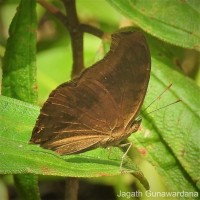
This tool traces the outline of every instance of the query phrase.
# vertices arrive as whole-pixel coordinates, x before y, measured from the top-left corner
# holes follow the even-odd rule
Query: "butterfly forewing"
[[[42,147],[54,150],[61,154],[68,154],[81,152],[101,146],[105,146],[114,145],[120,142],[126,135],[125,130],[129,123],[133,123],[139,111],[145,96],[148,84],[150,73],[150,55],[146,41],[142,33],[137,32],[121,32],[113,34],[111,48],[107,55],[103,59],[87,69],[76,79],[61,85],[52,92],[42,108],[34,129],[33,130],[31,141],[33,143],[40,144]]]

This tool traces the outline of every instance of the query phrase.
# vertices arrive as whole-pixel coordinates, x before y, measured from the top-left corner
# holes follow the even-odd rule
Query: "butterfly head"
[[[142,119],[143,118],[139,117],[135,119],[128,124],[125,130],[126,130],[126,132],[130,134],[136,132],[139,128],[141,124],[142,120]]]

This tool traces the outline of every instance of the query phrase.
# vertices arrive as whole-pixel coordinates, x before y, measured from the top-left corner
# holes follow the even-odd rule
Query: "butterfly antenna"
[[[160,110],[172,105],[177,103],[182,101],[179,99],[171,103],[159,108],[148,113],[146,114],[151,114],[155,112],[156,111]]]
[[[168,90],[171,88],[172,85],[172,83],[155,99],[141,113],[143,113],[146,110],[147,110],[153,103],[156,102],[156,101],[161,98],[162,95]],[[167,107],[168,105],[164,106]],[[161,109],[160,107],[158,110]],[[169,105],[171,105],[170,103]],[[164,107],[161,107],[164,108]],[[173,103],[172,104],[173,104]],[[153,112],[153,111],[152,111]]]

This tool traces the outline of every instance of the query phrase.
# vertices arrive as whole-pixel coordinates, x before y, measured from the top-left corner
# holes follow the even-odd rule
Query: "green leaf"
[[[6,50],[5,55],[3,61],[3,71],[2,94],[29,102],[35,103],[37,102],[36,81],[36,68],[35,64],[36,58],[36,25],[37,27],[36,18],[36,10],[35,12],[36,0],[21,0],[16,14],[13,19],[9,29],[9,38],[7,42]]]
[[[127,1],[111,0],[107,0],[108,2],[123,14],[129,18],[133,20],[133,22],[150,34],[160,39],[172,44],[183,47],[193,49],[200,51],[200,16],[199,2],[195,1],[180,1],[162,0],[164,1],[156,0],[131,0]]]
[[[2,94],[29,102],[33,103],[37,103],[36,80],[36,68],[35,64],[36,54],[36,27],[37,23],[36,18],[36,1],[30,0],[21,0],[16,13],[14,17],[10,26],[9,31],[10,36],[7,42],[6,50],[3,65],[3,71]],[[37,177],[32,174],[26,174],[20,175],[16,174],[14,177],[16,187],[19,193],[21,199],[40,199],[39,191],[37,183]]]
[[[99,149],[76,155],[64,156],[60,156],[49,150],[45,150],[38,146],[27,144],[31,136],[31,132],[39,112],[39,107],[2,96],[0,98],[0,110],[1,114],[0,119],[1,123],[0,128],[0,174],[18,174],[29,173],[45,175],[67,176],[72,177],[89,177],[112,176],[121,174],[119,168],[123,152],[117,148],[114,147],[109,157],[109,151],[106,149]],[[132,163],[130,159],[127,159],[123,165],[124,169],[138,178],[146,188],[148,188],[148,184],[141,171]]]

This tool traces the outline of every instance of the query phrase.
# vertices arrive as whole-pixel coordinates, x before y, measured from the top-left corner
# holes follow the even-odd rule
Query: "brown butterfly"
[[[47,100],[44,104],[32,133],[31,143],[39,144],[44,148],[50,149],[60,154],[71,154],[83,152],[96,148],[101,147],[115,146],[128,137],[137,130],[142,120],[136,120],[142,106],[147,89],[150,76],[150,64],[151,66],[150,54],[146,40],[142,33],[138,31],[128,31],[126,32],[117,32],[112,35],[112,41],[110,50],[103,59],[84,71],[79,77],[69,82],[64,83],[59,86],[52,92]]]

